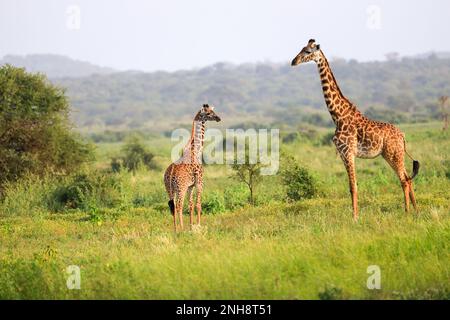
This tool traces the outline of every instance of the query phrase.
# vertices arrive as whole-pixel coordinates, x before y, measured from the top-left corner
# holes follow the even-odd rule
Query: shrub
[[[92,146],[81,142],[77,135],[71,132],[68,118],[69,104],[63,90],[54,86],[42,74],[30,74],[21,68],[6,65],[0,68],[0,173],[0,187],[9,181],[16,181],[28,173],[43,176],[48,173],[65,173],[70,172],[79,167],[84,162],[92,159]]]
[[[443,161],[442,162],[444,168],[445,174],[445,175],[449,180],[450,178],[450,160],[445,160]]]
[[[227,209],[232,210],[242,207],[248,202],[249,194],[248,190],[241,183],[240,185],[229,187],[224,190],[224,199],[225,205]]]
[[[207,195],[205,200],[202,203],[202,211],[203,211],[208,214],[213,214],[220,213],[225,211],[224,200],[223,202],[223,197],[218,194],[217,192],[214,192]]]
[[[319,292],[318,295],[319,299],[322,300],[341,300],[345,298],[342,289],[333,285],[327,285],[324,290]]]
[[[290,156],[286,156],[284,160],[282,171],[281,170],[282,181],[286,188],[286,194],[288,199],[296,201],[311,198],[317,193],[316,181],[306,168],[302,167],[296,162],[294,158]]]
[[[334,132],[330,132],[326,134],[322,136],[322,137],[319,141],[318,145],[320,146],[324,146],[333,145],[333,138],[335,133]]]
[[[130,204],[129,193],[125,182],[121,175],[108,173],[96,172],[92,173],[78,173],[71,177],[64,183],[59,186],[53,193],[53,210],[74,209],[81,209],[91,211],[101,207],[109,208],[122,207]]]
[[[299,140],[299,133],[297,132],[292,132],[287,134],[282,138],[282,142],[287,144],[292,143],[298,140]]]
[[[123,146],[122,150],[123,156],[119,157],[113,158],[111,162],[111,168],[114,172],[118,172],[123,168],[134,173],[141,165],[149,169],[157,169],[157,167],[153,160],[154,156],[145,146],[137,136],[133,136],[127,140],[129,141]]]

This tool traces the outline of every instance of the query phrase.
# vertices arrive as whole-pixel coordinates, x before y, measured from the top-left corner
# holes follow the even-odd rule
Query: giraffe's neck
[[[204,141],[205,127],[205,123],[201,121],[194,120],[191,133],[191,137],[183,153],[183,162],[187,163],[196,164],[201,164],[202,156],[201,158],[203,147]]]
[[[317,63],[319,74],[320,76],[323,93],[327,107],[335,124],[338,124],[339,121],[353,114],[357,111],[356,107],[343,95],[338,85],[333,73],[327,60],[324,54],[320,51],[320,57]]]

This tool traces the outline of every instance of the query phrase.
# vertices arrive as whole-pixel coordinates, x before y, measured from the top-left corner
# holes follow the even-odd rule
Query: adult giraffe
[[[183,230],[183,206],[186,193],[188,193],[189,201],[190,223],[191,229],[193,224],[194,203],[193,198],[193,188],[197,187],[197,199],[196,203],[197,209],[197,223],[200,224],[201,214],[201,199],[203,188],[203,177],[202,154],[205,130],[205,123],[208,121],[221,121],[220,117],[216,115],[212,106],[205,104],[195,116],[192,127],[191,137],[184,149],[182,157],[170,165],[166,170],[164,176],[164,183],[170,199],[168,203],[171,212],[173,216],[173,220],[175,231],[177,233],[177,215],[178,215],[181,229]]]
[[[333,141],[345,165],[348,175],[353,208],[353,219],[358,220],[357,189],[357,185],[355,169],[355,158],[375,158],[381,154],[398,175],[404,192],[405,212],[409,211],[409,200],[417,210],[412,181],[419,171],[419,162],[415,160],[407,153],[404,135],[400,130],[391,124],[372,120],[364,116],[353,103],[348,100],[342,93],[331,70],[328,61],[317,43],[312,38],[308,43],[292,61],[292,66],[311,61],[316,62],[319,72],[325,101],[336,128]],[[404,156],[405,152],[413,161],[413,172],[411,178],[407,174],[404,164]]]

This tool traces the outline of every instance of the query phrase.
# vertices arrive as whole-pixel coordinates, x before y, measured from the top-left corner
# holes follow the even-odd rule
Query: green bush
[[[335,134],[334,132],[330,132],[326,134],[322,136],[322,137],[319,141],[317,145],[320,146],[326,146],[333,145],[333,138]]]
[[[126,181],[127,179],[123,179],[122,175],[105,172],[94,172],[92,173],[78,173],[68,179],[55,190],[53,194],[53,210],[57,211],[67,209],[79,209],[91,211],[97,208],[114,208],[126,206],[131,203]]]
[[[287,144],[292,143],[299,140],[299,133],[297,132],[291,132],[282,137],[282,142]]]
[[[128,139],[127,143],[123,146],[121,151],[123,155],[119,157],[112,158],[111,165],[111,169],[115,172],[125,169],[134,173],[142,166],[151,169],[157,169],[157,167],[153,160],[154,160],[154,155],[149,151],[147,149],[138,136],[133,136]]]
[[[295,201],[311,198],[316,195],[317,191],[316,181],[306,168],[303,167],[298,164],[293,157],[289,156],[285,156],[283,167],[281,173],[282,181],[286,189],[286,194],[288,199]]]
[[[81,142],[78,136],[71,131],[68,118],[69,104],[63,90],[53,85],[41,74],[29,74],[23,69],[5,65],[0,68],[0,190],[6,182],[16,181],[28,173],[43,176],[49,173],[65,174],[78,168],[82,163],[92,159],[92,146]]]
[[[248,190],[244,185],[240,184],[235,186],[229,187],[224,190],[224,197],[225,207],[230,210],[234,210],[238,208],[243,207],[248,202],[249,194]]]
[[[202,203],[202,211],[207,214],[213,214],[220,213],[225,211],[225,207],[223,198],[219,193],[215,192],[214,192],[207,195],[205,200]]]
[[[442,162],[445,172],[445,176],[448,178],[446,179],[450,179],[450,160],[443,160]]]
[[[319,292],[318,295],[319,299],[322,300],[342,300],[344,299],[343,290],[340,288],[333,285],[327,285],[324,290]]]

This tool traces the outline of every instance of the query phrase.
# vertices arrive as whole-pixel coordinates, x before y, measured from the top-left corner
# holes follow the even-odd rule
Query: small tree
[[[316,182],[313,176],[309,172],[306,168],[300,166],[295,160],[292,156],[285,156],[283,167],[281,173],[282,181],[286,188],[286,192],[288,200],[298,201],[304,199],[312,198],[317,192]]]
[[[255,203],[255,193],[257,185],[262,181],[261,170],[264,166],[261,162],[250,163],[248,150],[246,150],[245,157],[245,162],[239,165],[236,161],[231,167],[234,172],[234,177],[240,182],[244,183],[248,188],[250,193],[249,196],[249,201],[253,206]]]

